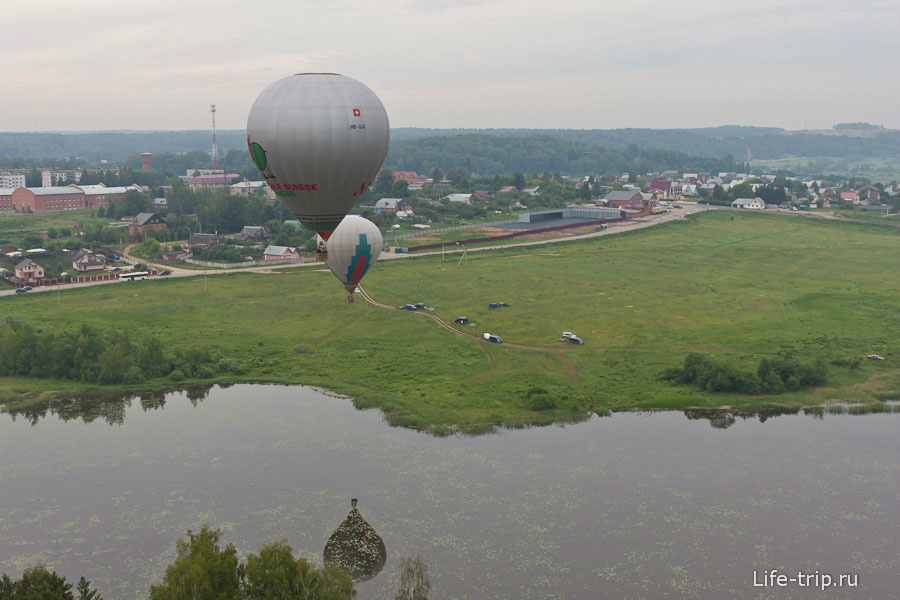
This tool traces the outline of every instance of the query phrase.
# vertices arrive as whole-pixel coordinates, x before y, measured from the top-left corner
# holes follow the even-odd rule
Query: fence
[[[479,228],[482,227],[490,227],[518,223],[518,219],[510,219],[508,220],[480,223],[473,223],[460,225],[437,229],[424,229],[418,231],[401,234],[396,235],[385,239],[385,243],[402,239],[442,233],[459,230]]]
[[[407,252],[435,249],[447,246],[465,245],[505,240],[526,235],[536,234],[567,229],[595,225],[604,225],[610,223],[622,221],[624,219],[618,218],[612,218],[568,224],[557,226],[544,228],[525,230],[521,230],[508,234],[463,240],[455,242],[441,242],[406,248]]]
[[[230,268],[273,265],[298,263],[305,262],[302,257],[296,260],[290,259],[266,260],[255,260],[231,263],[222,263],[185,258],[184,262],[195,265],[213,268]]]
[[[119,273],[102,273],[104,274],[63,277],[33,281],[19,281],[9,278],[2,278],[6,281],[17,288],[21,288],[27,286],[38,287],[42,287],[71,284],[115,280],[119,279]],[[148,272],[151,276],[159,275],[157,269],[149,269]]]

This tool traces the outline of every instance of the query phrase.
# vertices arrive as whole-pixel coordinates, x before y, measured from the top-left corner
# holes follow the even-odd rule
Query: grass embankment
[[[478,335],[486,330],[503,336],[504,341],[546,348],[537,350],[477,342],[449,333],[421,315],[372,307],[361,300],[348,305],[333,275],[322,270],[290,269],[274,274],[231,274],[208,278],[206,294],[202,278],[149,281],[64,291],[59,309],[53,296],[38,294],[0,299],[0,311],[46,327],[65,328],[84,322],[103,328],[129,328],[135,337],[151,332],[167,344],[205,345],[244,364],[244,373],[228,379],[317,385],[353,396],[359,405],[382,407],[391,423],[419,427],[461,425],[542,423],[579,418],[589,409],[653,409],[727,406],[744,409],[817,405],[832,400],[868,400],[900,389],[900,362],[896,352],[900,318],[900,272],[892,266],[900,249],[900,237],[895,230],[847,223],[808,221],[776,216],[712,212],[701,217],[588,241],[471,254],[466,266],[434,257],[381,262],[364,281],[371,296],[390,305],[424,301],[446,320],[465,315],[479,326],[463,330]],[[828,364],[828,387],[770,395],[717,394],[660,380],[665,369],[680,365],[690,351],[711,353],[743,370],[755,369],[761,357],[787,352],[802,360],[824,359]],[[857,369],[832,364],[871,353],[882,354],[888,361],[864,361]],[[29,392],[59,389],[69,393],[72,385],[31,379]],[[585,346],[564,345],[557,340],[564,329],[584,337]],[[0,388],[22,390],[24,380],[0,381]],[[490,301],[509,301],[511,308],[488,310]],[[160,381],[145,385],[169,386],[172,382]]]

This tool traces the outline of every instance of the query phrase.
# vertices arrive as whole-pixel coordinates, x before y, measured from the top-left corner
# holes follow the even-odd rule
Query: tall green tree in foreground
[[[283,541],[270,543],[262,547],[258,555],[250,554],[245,565],[239,562],[235,548],[232,543],[220,548],[221,531],[204,526],[198,533],[188,532],[188,539],[178,541],[176,545],[178,557],[167,569],[162,584],[151,586],[150,594],[151,600],[351,600],[357,593],[350,578],[333,567],[318,568],[302,558],[295,558],[291,547]]]
[[[176,541],[177,558],[167,569],[162,584],[151,586],[150,594],[151,600],[224,600],[239,599],[242,570],[235,547],[229,543],[223,550],[219,545],[221,531],[211,529],[206,525],[196,534],[189,530],[187,540]]]
[[[55,571],[51,572],[43,564],[24,570],[21,579],[11,579],[5,572],[0,579],[0,600],[102,600],[96,589],[91,588],[90,583],[82,576],[77,587],[78,596],[74,595],[72,591],[73,585],[67,581],[64,577],[57,575]]]
[[[292,548],[283,541],[270,543],[262,547],[258,556],[252,554],[248,556],[245,569],[244,593],[243,598],[247,600],[295,599],[300,600],[343,600],[356,597],[356,592],[349,577],[332,566],[325,566],[321,570],[302,558],[294,558]]]

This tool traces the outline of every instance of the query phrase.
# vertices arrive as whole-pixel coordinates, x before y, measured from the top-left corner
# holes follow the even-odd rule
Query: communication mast
[[[217,170],[218,152],[216,138],[215,116],[216,108],[216,104],[210,105],[210,110],[212,117],[212,150],[211,154],[212,162],[212,168]]]

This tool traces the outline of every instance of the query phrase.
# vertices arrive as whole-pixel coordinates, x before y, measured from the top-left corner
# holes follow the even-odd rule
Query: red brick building
[[[85,196],[85,208],[107,206],[114,202],[120,202],[124,201],[126,192],[130,189],[137,189],[137,191],[141,191],[138,186],[134,186],[126,187],[122,186],[114,187],[108,187],[101,183],[97,185],[75,185],[73,184],[69,186],[83,191]]]
[[[10,188],[0,188],[0,211],[4,210],[9,211],[13,210],[12,198],[12,194],[14,190]]]
[[[12,209],[18,212],[52,212],[70,210],[76,210],[85,208],[85,195],[83,191],[74,187],[52,187],[30,188],[19,187],[12,192]]]

